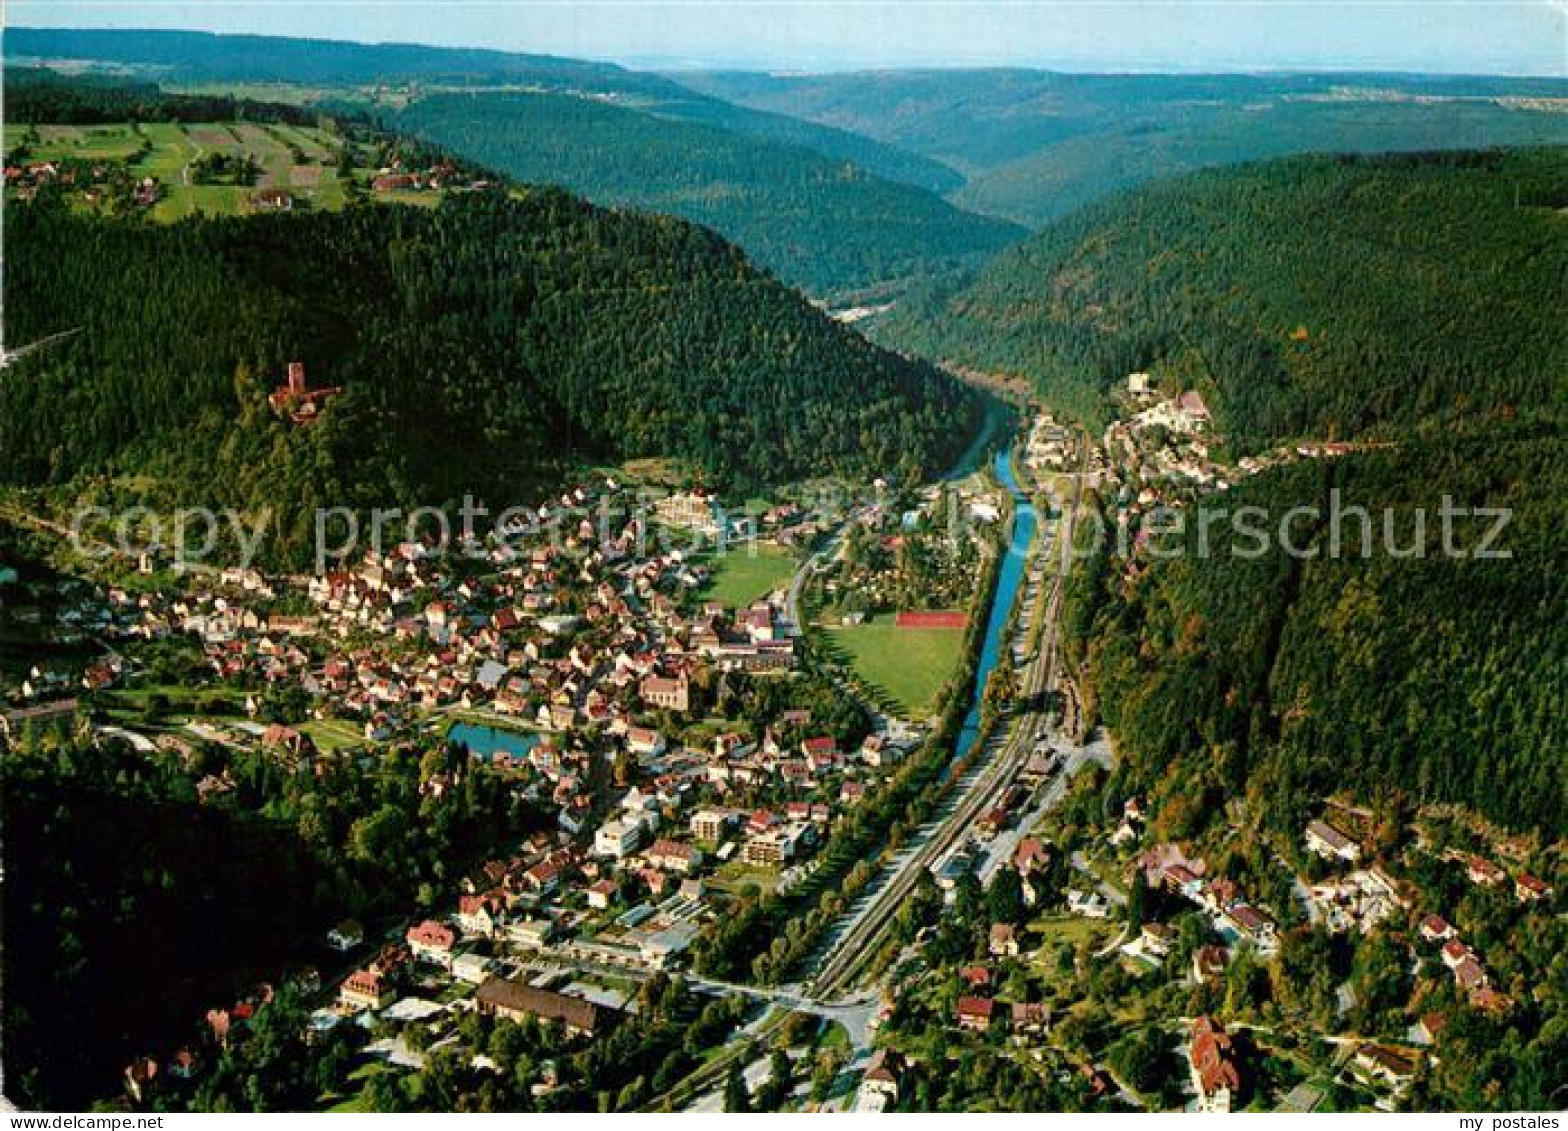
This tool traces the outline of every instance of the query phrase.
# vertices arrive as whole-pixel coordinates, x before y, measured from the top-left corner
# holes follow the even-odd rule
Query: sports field
[[[935,712],[939,693],[956,668],[966,633],[962,629],[896,628],[891,614],[851,626],[823,628],[819,638],[827,649],[849,663],[866,685],[900,716],[918,720]]]

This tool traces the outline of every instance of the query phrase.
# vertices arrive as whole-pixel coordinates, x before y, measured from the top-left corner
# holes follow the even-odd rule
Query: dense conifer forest
[[[1156,184],[1085,209],[1000,256],[971,281],[940,284],[899,305],[879,331],[882,339],[927,355],[1032,378],[1049,402],[1097,425],[1108,419],[1108,393],[1133,370],[1150,370],[1174,386],[1199,389],[1235,452],[1251,451],[1288,437],[1354,437],[1425,422],[1443,426],[1499,415],[1559,415],[1568,402],[1568,342],[1560,316],[1568,263],[1568,150],[1546,149],[1515,152],[1297,158],[1217,170]]]
[[[667,212],[715,228],[786,281],[821,295],[910,281],[936,271],[978,263],[1025,233],[1010,223],[963,212],[923,189],[882,179],[849,162],[790,144],[770,143],[697,122],[671,121],[581,97],[520,94],[443,94],[419,100],[397,117],[396,126],[524,181],[558,183],[597,202]]]
[[[1294,558],[1275,540],[1265,555],[1251,556],[1252,541],[1224,517],[1208,532],[1209,553],[1198,552],[1196,523],[1169,542],[1169,559],[1095,557],[1073,579],[1065,624],[1069,657],[1084,666],[1097,715],[1112,727],[1132,779],[1159,799],[1165,833],[1186,838],[1224,825],[1224,799],[1245,796],[1269,825],[1290,839],[1335,791],[1392,804],[1461,803],[1506,828],[1555,833],[1568,809],[1563,756],[1568,747],[1568,638],[1563,630],[1568,588],[1558,567],[1568,513],[1568,446],[1560,426],[1513,426],[1480,435],[1406,443],[1395,449],[1279,468],[1201,504],[1207,508],[1263,507],[1271,534],[1291,507],[1315,508],[1295,521],[1291,538],[1310,556]],[[1445,494],[1459,507],[1508,507],[1513,515],[1487,550],[1507,558],[1478,557],[1495,519],[1469,516],[1451,520],[1450,545],[1465,556],[1445,554],[1440,509]]]
[[[689,459],[717,486],[739,489],[808,475],[930,472],[960,452],[980,417],[976,396],[930,367],[880,351],[753,268],[739,251],[709,232],[678,221],[607,212],[554,189],[510,199],[496,192],[446,201],[439,209],[354,207],[337,214],[192,219],[170,226],[80,216],[45,199],[9,210],[8,334],[18,343],[80,327],[80,333],[11,367],[0,389],[0,476],[16,483],[49,484],[103,472],[151,476],[154,495],[280,510],[284,545],[299,549],[316,505],[442,505],[471,492],[494,503],[521,503],[582,461],[658,455]],[[313,387],[342,387],[314,423],[298,426],[272,411],[267,400],[291,360],[303,360]]]
[[[224,94],[172,94],[155,83],[114,76],[86,75],[67,76],[42,67],[8,67],[3,77],[7,121],[11,123],[86,124],[157,121],[207,122],[239,120],[315,124],[320,116],[319,111],[296,105],[266,102]]]

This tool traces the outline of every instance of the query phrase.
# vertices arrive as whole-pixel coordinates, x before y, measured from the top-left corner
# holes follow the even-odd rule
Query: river
[[[1011,465],[1012,447],[1007,447],[994,457],[992,467],[997,478],[1014,498],[1014,514],[1004,557],[996,584],[985,632],[971,704],[963,723],[956,746],[957,758],[961,759],[970,754],[979,738],[981,710],[986,683],[999,657],[1003,633],[1011,616],[1018,592],[1026,577],[1029,551],[1038,523],[1036,508],[1019,486]]]

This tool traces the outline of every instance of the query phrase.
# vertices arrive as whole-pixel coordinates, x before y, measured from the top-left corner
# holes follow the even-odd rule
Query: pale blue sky
[[[1112,0],[1010,0],[955,3],[945,0],[405,0],[211,0],[173,4],[159,0],[9,0],[9,22],[33,26],[164,27],[346,39],[492,47],[661,66],[710,65],[813,69],[862,67],[1016,65],[1088,70],[1323,68],[1568,75],[1568,0]]]

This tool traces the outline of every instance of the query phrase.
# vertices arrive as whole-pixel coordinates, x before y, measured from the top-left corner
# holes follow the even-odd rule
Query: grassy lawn
[[[309,737],[322,752],[329,754],[345,749],[355,748],[365,744],[363,733],[351,724],[342,720],[311,720],[300,725],[298,729]]]
[[[332,97],[350,99],[356,92],[351,87],[340,87],[311,86],[293,83],[256,81],[232,83],[226,82],[166,82],[161,84],[169,91],[180,94],[229,96],[256,101],[297,105]]]
[[[269,123],[267,128],[274,137],[286,144],[298,146],[305,154],[308,160],[319,163],[331,163],[335,161],[333,154],[323,143],[321,132],[314,129],[297,127],[282,123]]]
[[[1051,915],[1031,921],[1026,928],[1029,943],[1038,947],[1037,964],[1048,971],[1054,969],[1057,950],[1064,944],[1076,947],[1081,942],[1086,942],[1097,951],[1119,929],[1119,925],[1070,915]]]
[[[694,470],[681,461],[671,457],[639,457],[626,460],[617,466],[604,466],[593,469],[633,484],[676,487],[688,482]]]
[[[965,634],[961,629],[897,629],[892,616],[883,616],[859,625],[824,629],[818,639],[852,665],[862,680],[905,718],[924,718],[936,708],[938,693],[952,675],[961,652]]]
[[[738,895],[747,884],[755,885],[763,894],[768,894],[778,885],[779,871],[743,863],[738,860],[732,860],[719,868],[709,879],[709,886],[730,895]]]
[[[170,714],[220,714],[225,715],[242,711],[246,693],[229,687],[196,688],[173,684],[153,684],[119,688],[104,693],[103,700],[111,707],[129,711],[146,712],[155,696],[161,696],[167,700]]]
[[[175,185],[180,183],[182,171],[186,164],[197,155],[196,146],[179,123],[148,123],[142,126],[142,133],[152,144],[152,150],[138,167],[166,184]]]
[[[850,1036],[841,1022],[831,1021],[819,1036],[817,1047],[821,1050],[829,1050],[846,1053],[850,1050]]]
[[[351,1084],[356,1083],[361,1086],[349,1095],[330,1095],[322,1097],[321,1102],[335,1101],[324,1109],[329,1112],[360,1113],[366,1112],[364,1090],[371,1078],[389,1071],[386,1065],[373,1061],[362,1065],[350,1073],[348,1079]]]
[[[781,548],[757,542],[754,556],[750,547],[744,547],[706,560],[714,575],[702,593],[703,600],[719,601],[728,607],[741,608],[779,588],[787,586],[797,567],[796,559]]]

